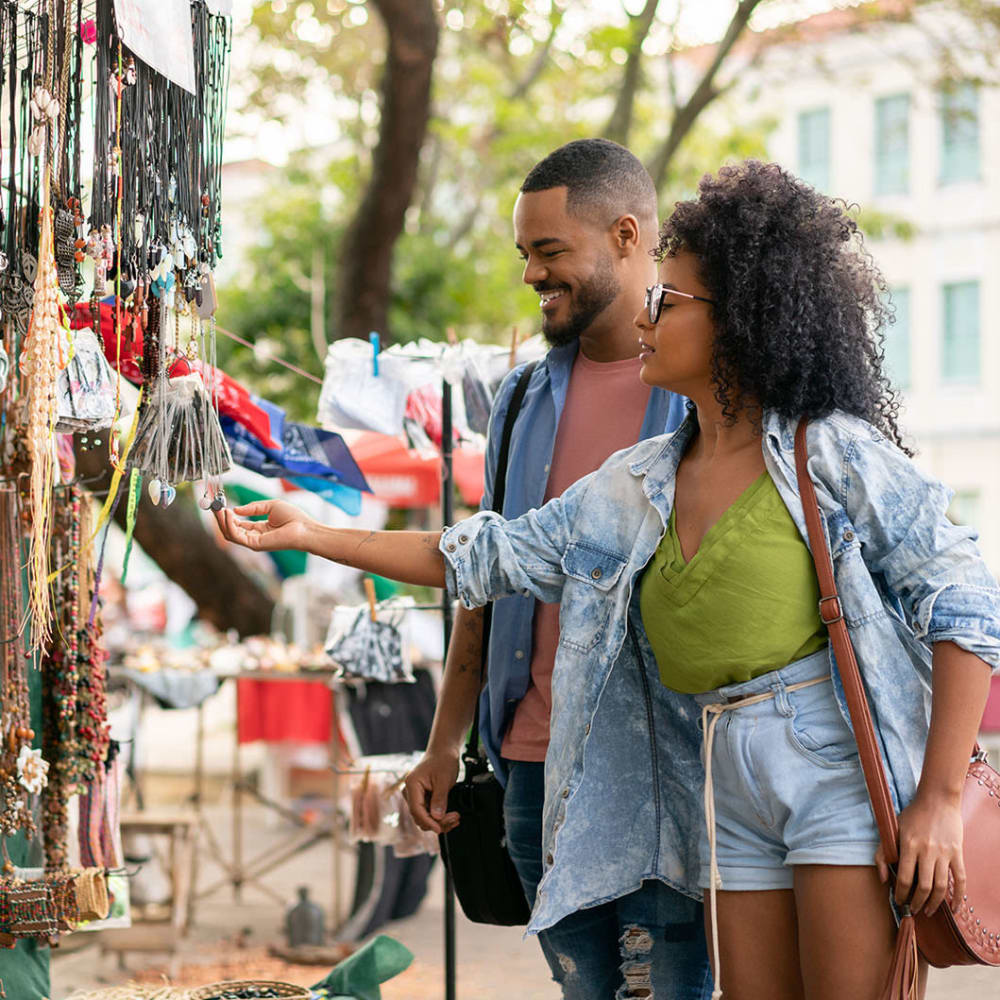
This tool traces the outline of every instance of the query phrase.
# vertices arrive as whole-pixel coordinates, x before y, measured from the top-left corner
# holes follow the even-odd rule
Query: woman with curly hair
[[[280,501],[251,504],[236,513],[268,515],[257,524],[218,514],[225,536],[255,549],[297,548],[409,582],[443,586],[471,608],[516,592],[561,605],[543,826],[544,873],[528,931],[548,928],[568,912],[601,904],[587,871],[613,872],[619,896],[665,883],[692,895],[711,887],[717,899],[716,995],[738,1000],[874,1000],[883,995],[896,933],[885,886],[889,879],[824,626],[795,469],[793,440],[799,420],[808,418],[809,471],[819,499],[844,613],[864,678],[901,828],[895,901],[929,913],[942,903],[950,875],[960,899],[964,885],[960,792],[987,695],[991,668],[1000,666],[1000,591],[976,549],[973,533],[947,521],[948,491],[915,468],[899,439],[896,398],[881,369],[885,285],[844,208],[773,165],[750,161],[702,179],[698,199],[679,203],[661,231],[659,278],[637,318],[645,382],[688,396],[689,417],[676,432],[627,449],[543,507],[512,521],[484,512],[441,533],[367,533],[323,528]],[[623,937],[620,997],[658,996],[649,935],[641,921]],[[714,822],[705,826],[699,716],[706,705],[722,710],[709,762]],[[585,846],[590,867],[571,863]]]

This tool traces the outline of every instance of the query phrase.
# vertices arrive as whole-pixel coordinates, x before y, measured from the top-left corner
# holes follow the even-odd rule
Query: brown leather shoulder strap
[[[858,748],[860,760],[884,852],[889,865],[895,865],[898,859],[898,823],[874,729],[872,717],[837,589],[830,552],[823,527],[814,487],[807,468],[808,456],[806,442],[807,419],[803,418],[797,428],[795,438],[795,457],[798,483],[821,596],[819,604],[821,619],[827,627],[837,666],[845,694]]]

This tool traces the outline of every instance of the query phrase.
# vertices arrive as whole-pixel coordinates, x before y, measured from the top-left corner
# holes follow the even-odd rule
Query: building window
[[[875,193],[881,195],[907,193],[909,188],[909,119],[910,99],[908,93],[878,99],[875,104]]]
[[[798,173],[802,179],[820,191],[827,192],[830,185],[830,112],[828,108],[821,108],[799,113],[798,119]]]
[[[961,82],[946,87],[941,93],[941,183],[946,184],[979,179],[980,174],[979,163],[979,101],[977,86],[970,82]]]
[[[951,503],[947,511],[948,518],[955,524],[978,528],[980,520],[980,491],[976,489],[957,490],[953,496]]]
[[[884,349],[886,373],[895,387],[905,389],[910,386],[910,290],[906,287],[891,289],[890,302],[895,312],[895,321],[886,328]]]
[[[977,280],[943,285],[943,311],[942,376],[945,381],[978,382],[980,373],[979,286]]]

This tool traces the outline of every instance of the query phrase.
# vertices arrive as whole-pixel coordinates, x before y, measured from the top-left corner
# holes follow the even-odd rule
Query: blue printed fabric
[[[222,414],[220,421],[235,463],[266,476],[279,478],[316,477],[361,491],[372,491],[342,437],[337,433],[288,421],[282,409],[255,396],[252,401],[268,414],[272,439],[283,442],[280,450],[268,448],[249,429]]]

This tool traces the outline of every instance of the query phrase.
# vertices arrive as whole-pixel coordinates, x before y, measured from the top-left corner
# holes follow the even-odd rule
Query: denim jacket
[[[558,424],[564,407],[578,343],[552,348],[533,373],[512,432],[503,515],[509,519],[543,504]],[[535,607],[535,597],[516,595],[494,604],[490,636],[488,680],[480,700],[480,737],[499,779],[505,783],[506,771],[500,752],[502,740],[518,703],[529,689],[532,654],[532,629]],[[485,468],[485,491],[482,508],[489,511],[493,504],[492,495],[502,429],[513,391],[524,366],[519,366],[508,374],[498,391],[491,414]],[[685,399],[655,387],[651,392],[639,437],[639,441],[676,429],[685,417]]]
[[[693,412],[677,432],[648,440],[612,456],[602,467],[541,508],[510,521],[484,511],[444,532],[441,542],[450,592],[471,608],[512,593],[561,604],[561,633],[552,681],[552,714],[543,817],[543,876],[528,931],[544,930],[571,912],[620,897],[653,877],[697,898],[698,844],[703,818],[697,706],[693,698],[662,687],[638,611],[637,580],[662,538],[673,502],[676,469],[696,426]],[[947,521],[948,490],[925,475],[867,422],[839,413],[809,424],[809,464],[831,548],[842,605],[866,685],[897,809],[912,799],[920,772],[930,713],[931,643],[947,639],[1000,668],[1000,590],[977,550],[974,531]],[[794,421],[769,412],[764,418],[763,453],[768,471],[808,545],[794,462]],[[834,671],[835,691],[846,719],[844,692]]]

